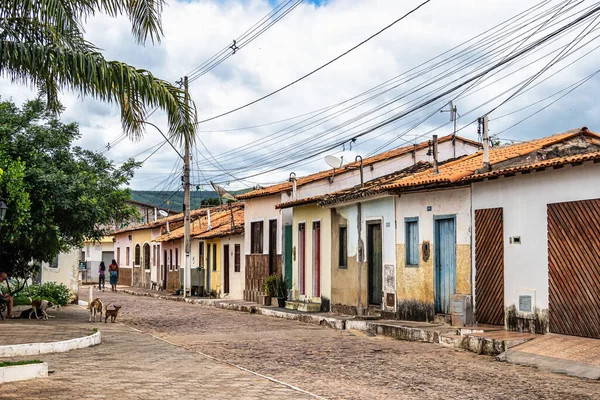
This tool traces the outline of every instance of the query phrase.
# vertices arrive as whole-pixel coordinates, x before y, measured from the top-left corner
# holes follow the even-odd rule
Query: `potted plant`
[[[288,286],[286,281],[284,277],[280,276],[277,281],[276,290],[278,305],[281,308],[285,308],[288,294]]]

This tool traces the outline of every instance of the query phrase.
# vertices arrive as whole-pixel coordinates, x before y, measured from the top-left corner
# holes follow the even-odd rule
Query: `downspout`
[[[359,155],[358,154],[355,158],[355,162],[357,162],[360,158],[360,176],[361,188],[365,187],[364,186],[364,182],[363,165],[363,160],[361,156]]]

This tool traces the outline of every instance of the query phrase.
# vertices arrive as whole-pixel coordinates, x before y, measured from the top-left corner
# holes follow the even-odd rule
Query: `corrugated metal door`
[[[549,298],[549,327],[551,332],[593,338],[600,338],[600,199],[550,204],[547,209],[548,225]]]
[[[368,224],[367,234],[368,256],[368,286],[369,290],[368,294],[369,304],[376,305],[381,305],[382,301],[382,240],[381,223],[375,224]]]
[[[497,208],[493,209],[481,209],[475,211],[475,262],[476,268],[475,279],[476,313],[477,322],[487,324],[504,325],[504,262],[503,222],[503,208]]]
[[[455,293],[456,287],[456,241],[455,216],[450,217],[435,217],[435,238],[434,242],[435,258],[435,308],[437,313],[446,314],[451,314],[450,296]]]

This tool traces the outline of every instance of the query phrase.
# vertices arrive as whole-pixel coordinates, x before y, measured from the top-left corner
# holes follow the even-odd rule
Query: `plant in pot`
[[[263,299],[261,300],[261,304],[266,306],[271,305],[271,298],[276,296],[277,283],[278,279],[277,275],[271,275],[264,279],[263,286]]]
[[[278,305],[281,308],[285,308],[287,298],[288,294],[288,286],[286,281],[284,277],[280,276],[277,281],[276,292],[277,297]]]

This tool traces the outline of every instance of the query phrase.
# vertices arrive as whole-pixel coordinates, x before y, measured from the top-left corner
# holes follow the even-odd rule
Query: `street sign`
[[[87,263],[84,261],[80,261],[79,264],[79,270],[87,270]]]

